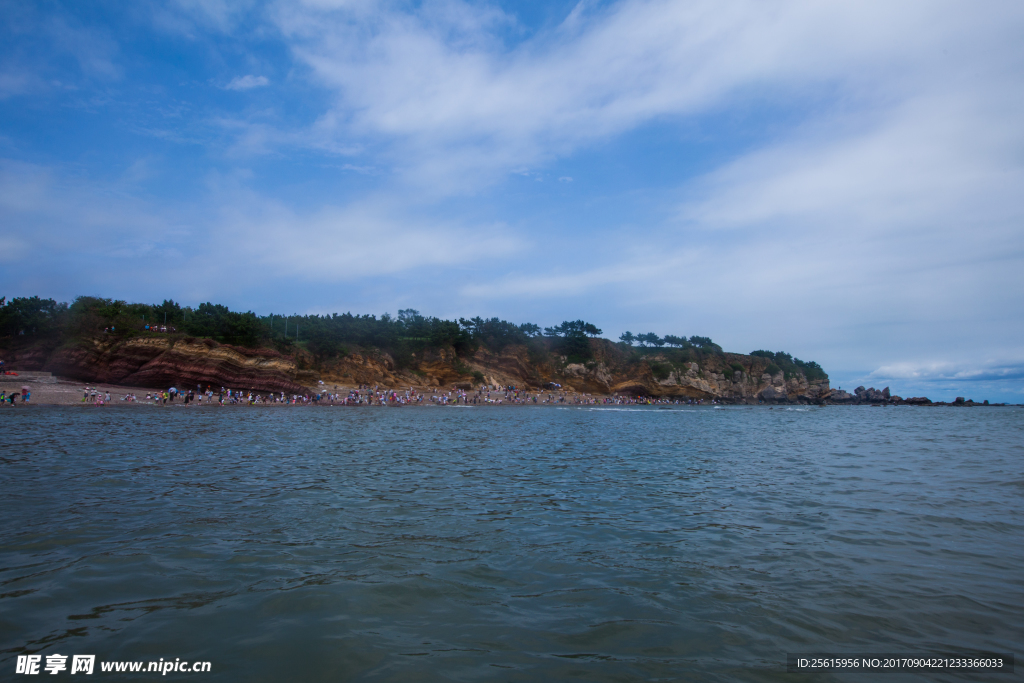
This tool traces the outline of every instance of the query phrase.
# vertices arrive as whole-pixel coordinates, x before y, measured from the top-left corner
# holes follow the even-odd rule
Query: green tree
[[[535,324],[531,323],[525,323],[520,325],[520,329],[525,336],[529,338],[540,336],[541,330],[539,326]]]
[[[579,362],[590,358],[592,354],[589,341],[586,334],[588,323],[582,320],[566,321],[557,326],[544,329],[545,335],[560,338],[556,348],[569,359],[574,362]]]
[[[67,304],[58,304],[54,299],[42,299],[36,295],[32,297],[15,297],[10,302],[4,303],[0,302],[0,333],[4,336],[49,336],[58,333],[59,319],[62,313],[68,309]]]
[[[194,336],[211,338],[223,343],[252,347],[257,345],[263,333],[263,326],[253,312],[233,312],[224,305],[208,302],[199,305],[186,322],[182,319],[181,325],[184,331]],[[171,318],[170,313],[176,310],[180,312],[180,307],[172,301],[166,301],[159,307],[153,307],[158,311],[167,311],[169,322]],[[162,314],[157,321],[162,323]]]
[[[661,346],[664,342],[658,335],[652,332],[637,335],[637,339],[643,347],[650,346]]]
[[[713,342],[709,337],[695,336],[691,336],[689,339],[689,343],[695,347],[715,353],[722,353],[722,348]]]

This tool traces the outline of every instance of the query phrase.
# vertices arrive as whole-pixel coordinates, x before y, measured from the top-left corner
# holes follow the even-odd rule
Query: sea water
[[[0,669],[9,680],[18,654],[96,654],[97,660],[210,661],[210,674],[168,673],[170,679],[237,681],[877,680],[996,680],[983,674],[786,674],[787,652],[913,653],[989,651],[1019,654],[1024,632],[1024,412],[1020,408],[714,407],[235,408],[123,407],[22,407],[0,411],[4,447],[0,456]],[[118,680],[154,680],[152,676],[117,675]]]

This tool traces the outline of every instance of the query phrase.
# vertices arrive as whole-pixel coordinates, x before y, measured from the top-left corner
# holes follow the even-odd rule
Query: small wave
[[[584,408],[589,411],[610,412],[636,412],[646,414],[661,414],[657,412],[645,407],[630,408],[612,407],[602,407],[593,406]],[[679,413],[693,414],[693,411],[685,410],[681,409],[682,407],[677,408],[673,407],[670,412]],[[669,408],[659,407],[659,410],[664,410]]]

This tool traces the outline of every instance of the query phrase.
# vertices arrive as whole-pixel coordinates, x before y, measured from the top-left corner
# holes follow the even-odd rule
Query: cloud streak
[[[275,17],[299,60],[308,66],[314,78],[338,95],[319,132],[329,137],[377,136],[395,143],[414,177],[469,182],[472,174],[506,172],[512,167],[544,163],[593,142],[667,116],[693,116],[773,91],[772,97],[815,100],[823,90],[856,95],[858,103],[882,103],[915,90],[939,86],[950,73],[962,78],[961,53],[940,57],[953,36],[968,42],[985,40],[993,29],[1006,36],[1010,30],[955,4],[866,2],[849,5],[825,5],[809,2],[765,3],[736,0],[729,2],[623,2],[594,13],[576,13],[563,26],[507,48],[501,34],[502,23],[490,15],[456,25],[433,3],[414,13],[339,4],[278,5]],[[1022,13],[1003,3],[1003,19],[1019,27]],[[1020,64],[1020,57],[1009,50],[991,57]],[[451,2],[460,9],[454,15],[474,17],[476,8]]]
[[[244,176],[212,176],[207,183],[207,195],[171,211],[131,196],[137,164],[119,182],[105,183],[77,179],[58,169],[0,159],[0,219],[9,229],[0,241],[0,260],[20,276],[13,281],[56,275],[47,265],[39,269],[28,256],[44,254],[58,269],[73,264],[74,271],[64,271],[65,297],[80,293],[71,274],[89,273],[94,267],[104,274],[115,273],[118,285],[151,280],[149,273],[168,271],[218,273],[228,261],[232,271],[321,284],[351,283],[362,278],[389,277],[399,273],[414,278],[442,269],[461,268],[484,259],[507,259],[521,253],[530,244],[501,225],[466,224],[423,216],[421,211],[379,198],[370,198],[340,206],[325,205],[313,211],[299,212],[281,202],[267,198],[246,186]],[[107,280],[107,276],[86,275],[85,283]]]
[[[883,380],[913,380],[927,382],[936,382],[1019,381],[1024,379],[1024,361],[1013,362],[1001,361],[989,361],[978,364],[955,363],[944,361],[927,363],[915,362],[899,363],[882,367],[871,373],[870,377]]]
[[[263,76],[255,76],[250,74],[233,78],[225,87],[226,89],[240,91],[267,86],[270,80]]]

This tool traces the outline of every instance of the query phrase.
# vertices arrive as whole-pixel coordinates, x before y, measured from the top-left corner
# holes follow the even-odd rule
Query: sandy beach
[[[16,377],[5,376],[0,381],[0,388],[8,397],[11,392],[20,392],[23,387],[28,387],[31,395],[29,405],[84,405],[82,400],[87,384],[65,380],[45,382],[21,381]],[[111,404],[133,404],[129,402],[120,400],[126,395],[133,394],[142,402],[147,392],[154,392],[153,388],[129,387],[106,384],[88,385],[88,387],[104,393],[104,401],[107,391],[111,396]],[[18,398],[16,406],[21,407],[23,402]]]
[[[23,387],[28,387],[31,395],[28,406],[76,405],[92,407],[96,406],[91,397],[93,391],[101,393],[105,406],[133,406],[154,405],[158,401],[146,399],[147,394],[155,394],[159,389],[108,384],[92,385],[60,378],[51,378],[44,381],[34,381],[7,376],[0,380],[0,388],[9,396],[11,392],[20,393]],[[497,388],[479,395],[476,401],[467,400],[466,393],[450,387],[410,387],[417,396],[423,396],[425,401],[412,403],[408,405],[447,405],[471,403],[482,406],[503,406],[550,404],[600,404],[608,400],[621,400],[606,396],[568,392],[527,391],[514,398]],[[188,407],[217,406],[216,396],[212,401],[204,396],[204,400],[191,403]],[[405,394],[405,389],[380,387],[383,396],[393,393],[400,396]],[[347,395],[350,390],[359,388],[337,385],[336,391],[339,396]],[[294,405],[289,403],[261,402],[263,407]],[[335,386],[321,388],[324,394],[335,393]],[[326,399],[321,405],[342,405]],[[299,405],[313,405],[310,401],[299,400]],[[178,398],[170,405],[182,405],[182,399]],[[19,397],[15,407],[26,406]],[[121,399],[134,394],[135,401]],[[374,400],[373,405],[381,405],[379,397]],[[268,392],[253,392],[265,397]],[[3,407],[10,408],[10,402],[4,402]],[[82,400],[88,392],[90,399]],[[531,400],[536,394],[538,402]],[[544,400],[550,395],[554,400]],[[109,391],[110,400],[105,399]],[[470,398],[475,392],[468,392]]]

